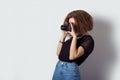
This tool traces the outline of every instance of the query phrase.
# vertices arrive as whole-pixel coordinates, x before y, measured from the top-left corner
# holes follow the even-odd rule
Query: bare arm
[[[77,44],[77,37],[75,36],[74,35],[71,43],[70,52],[69,59],[72,60],[73,60],[83,55],[84,53],[84,48],[80,46],[80,47],[77,48],[76,46]]]
[[[62,35],[60,39],[60,41],[62,41],[58,43],[57,50],[56,54],[57,52],[57,56],[59,56],[63,43],[60,43],[63,42],[64,42],[67,34],[67,32],[63,31],[62,30]]]
[[[77,48],[76,45],[77,47],[77,35],[74,30],[72,25],[71,23],[71,28],[72,28],[71,32],[67,32],[71,34],[73,38],[71,44],[70,48],[70,52],[69,59],[72,60],[73,60],[83,55],[84,53],[84,48],[80,46],[80,47]]]

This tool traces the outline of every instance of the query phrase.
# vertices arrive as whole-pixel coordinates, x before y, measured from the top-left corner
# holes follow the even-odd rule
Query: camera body
[[[61,30],[70,31],[71,31],[71,27],[70,23],[64,23],[66,24],[61,25]]]

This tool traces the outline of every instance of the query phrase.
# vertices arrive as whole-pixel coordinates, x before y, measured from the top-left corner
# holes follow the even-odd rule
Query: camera
[[[61,30],[70,31],[71,31],[71,27],[70,23],[64,23],[66,24],[61,25]]]

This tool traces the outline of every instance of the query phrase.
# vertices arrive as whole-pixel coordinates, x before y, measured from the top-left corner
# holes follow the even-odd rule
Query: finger
[[[70,23],[71,29],[73,29],[73,27],[72,23]]]
[[[74,31],[74,26],[71,22],[70,24],[71,26],[71,30]]]
[[[66,32],[69,34],[71,34],[71,32],[69,31]]]

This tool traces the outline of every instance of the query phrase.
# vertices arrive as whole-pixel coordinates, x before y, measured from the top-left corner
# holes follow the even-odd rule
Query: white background
[[[118,0],[50,0],[1,0],[0,3],[0,80],[51,80],[57,60],[56,51],[57,44],[61,35],[60,26],[62,24],[65,17],[69,12],[78,9],[82,9],[88,12],[93,16],[94,20],[94,28],[91,34],[94,38],[95,42],[95,48],[93,52],[88,58],[80,67],[81,74],[82,80],[120,80],[120,75],[119,77],[120,71],[120,48],[120,10],[120,1]]]

